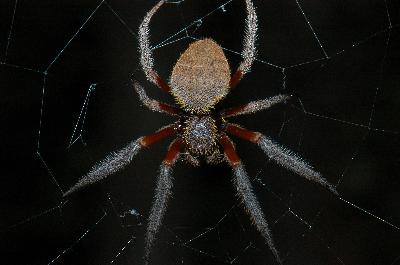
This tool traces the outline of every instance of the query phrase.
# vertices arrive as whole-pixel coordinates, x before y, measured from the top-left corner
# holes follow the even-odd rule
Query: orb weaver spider
[[[257,229],[265,239],[277,262],[281,263],[281,259],[273,241],[271,233],[261,208],[253,192],[251,183],[243,165],[228,134],[238,137],[258,145],[267,156],[278,164],[309,180],[316,182],[337,194],[336,188],[296,154],[276,143],[268,137],[258,132],[251,131],[226,121],[230,117],[249,114],[267,109],[277,104],[286,102],[291,96],[285,95],[279,95],[264,99],[251,102],[241,106],[230,108],[220,111],[215,110],[215,105],[226,97],[230,90],[237,86],[244,75],[249,72],[256,57],[255,43],[257,34],[257,17],[254,6],[251,0],[245,0],[247,13],[245,34],[242,53],[242,61],[234,74],[231,74],[228,62],[221,47],[213,39],[204,39],[193,42],[180,56],[173,68],[169,84],[162,79],[153,67],[154,63],[149,40],[149,24],[152,17],[166,1],[161,0],[147,13],[139,27],[139,45],[141,66],[148,81],[159,87],[163,91],[170,94],[174,97],[178,107],[172,106],[158,101],[148,97],[142,86],[134,81],[134,86],[143,105],[153,111],[170,114],[177,117],[178,121],[164,127],[152,134],[141,137],[131,142],[124,148],[109,155],[103,160],[93,166],[91,170],[64,194],[64,197],[88,185],[96,182],[120,170],[132,161],[133,157],[143,148],[147,147],[167,137],[175,135],[175,139],[171,144],[161,165],[156,187],[154,200],[148,221],[145,243],[145,264],[149,262],[150,252],[155,240],[165,213],[173,184],[172,169],[179,156],[184,153],[187,161],[196,166],[200,165],[200,158],[211,164],[226,161],[231,166],[234,175],[233,182],[246,210]]]

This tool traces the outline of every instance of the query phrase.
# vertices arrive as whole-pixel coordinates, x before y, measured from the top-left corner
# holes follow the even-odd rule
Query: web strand
[[[79,28],[72,36],[63,47],[57,54],[47,67],[44,72],[47,73],[52,66],[59,58],[70,44],[77,36],[85,26],[91,19],[97,11],[102,5],[105,1],[106,0],[101,0],[100,2],[92,12],[83,23]]]
[[[318,44],[325,56],[325,58],[329,58],[329,57],[323,46],[314,29],[311,24],[300,3],[299,4],[299,0],[295,0],[299,8],[311,31],[312,32],[314,37],[318,43]]]
[[[359,157],[361,148],[369,139],[371,131],[387,137],[398,137],[399,131],[379,128],[376,122],[378,112],[377,103],[380,98],[386,96],[386,91],[382,88],[384,69],[388,54],[388,50],[393,30],[399,28],[399,24],[392,24],[393,22],[387,0],[384,0],[385,9],[387,20],[387,27],[359,40],[354,41],[341,50],[327,52],[318,34],[311,23],[312,14],[304,10],[299,0],[295,0],[300,13],[304,18],[306,24],[313,35],[317,47],[324,55],[320,58],[308,58],[304,61],[285,66],[270,61],[266,55],[260,55],[256,60],[261,66],[280,70],[282,74],[280,82],[280,90],[286,90],[290,85],[290,77],[287,72],[288,68],[296,70],[307,65],[321,63],[330,64],[333,58],[345,58],[350,53],[383,34],[387,34],[382,57],[379,66],[379,84],[374,89],[374,93],[369,110],[368,120],[364,122],[354,122],[309,111],[302,99],[298,99],[300,107],[292,104],[292,108],[304,114],[303,126],[296,145],[300,148],[303,143],[305,122],[317,122],[323,120],[337,125],[363,129],[363,133],[359,144],[350,148],[351,157],[346,163],[336,181],[336,188],[341,186],[355,160]],[[24,71],[37,73],[43,76],[41,91],[40,112],[37,134],[36,153],[40,161],[54,185],[54,189],[58,195],[63,194],[63,189],[59,182],[61,176],[54,173],[50,165],[41,152],[42,125],[46,123],[45,116],[47,112],[48,89],[52,89],[48,83],[48,72],[57,61],[62,60],[62,55],[72,42],[79,41],[79,34],[97,13],[101,6],[105,5],[112,16],[116,17],[124,29],[136,40],[136,25],[129,24],[108,1],[102,0],[98,4],[52,59],[44,71],[7,62],[13,41],[15,16],[19,5],[18,0],[15,0],[3,59],[0,66]],[[302,236],[310,233],[320,242],[321,247],[326,248],[336,259],[338,263],[345,264],[343,258],[338,256],[332,246],[313,229],[322,212],[326,210],[327,206],[322,207],[313,217],[309,219],[291,205],[286,198],[274,191],[274,187],[267,186],[261,178],[262,169],[253,180],[263,189],[264,189],[281,203],[282,213],[271,223],[273,228],[277,227],[285,218],[292,217],[306,229]],[[210,227],[206,227],[193,236],[186,238],[166,225],[161,229],[165,229],[173,235],[177,242],[164,241],[161,243],[176,247],[178,246],[197,254],[220,261],[220,257],[206,250],[194,247],[195,243],[205,238],[210,241],[211,235],[219,234],[219,229],[230,216],[236,216],[235,210],[238,205],[238,201],[230,207],[224,210],[222,216]],[[178,31],[166,33],[162,41],[152,47],[153,50],[160,49],[166,50],[171,46],[184,40],[198,40],[193,34],[204,25],[211,16],[217,16],[220,12],[228,12],[226,7],[235,0],[230,0],[225,2],[201,16],[192,20],[189,24],[183,25]],[[69,140],[68,148],[72,147],[78,140],[82,140],[85,129],[85,124],[88,109],[93,102],[89,100],[97,84],[92,83],[87,90],[85,97],[80,100],[82,104],[79,110],[76,110],[74,117],[78,116],[72,130],[72,134]],[[350,207],[393,229],[397,233],[400,229],[396,220],[387,221],[389,218],[383,218],[373,213],[375,210],[368,210],[340,196],[334,198],[341,201],[345,207]],[[74,248],[90,233],[100,224],[109,213],[105,212],[94,224],[82,228],[84,232],[47,264],[53,264]],[[7,226],[6,230],[14,230],[35,220],[39,220],[45,216],[57,210],[61,211],[65,207],[69,207],[69,201],[63,201],[58,205],[44,210],[10,226]],[[240,264],[240,258],[250,250],[257,250],[255,243],[249,240],[239,252],[222,260],[224,264]],[[115,264],[123,252],[132,247],[136,240],[136,234],[134,234],[122,245],[109,264]],[[293,118],[287,116],[285,111],[278,135],[281,136],[286,128]],[[295,245],[290,249],[282,250],[284,259],[288,258],[299,245]],[[241,53],[227,47],[221,47],[227,52],[239,58]],[[185,1],[167,1],[171,4],[184,5]],[[400,260],[400,256],[395,258],[390,265],[394,265]],[[120,218],[126,217],[117,213],[113,204],[114,214]],[[249,233],[241,226],[243,235]]]
[[[88,229],[75,241],[68,247],[66,248],[58,255],[48,263],[48,265],[53,264],[63,256],[70,251],[82,240],[91,232],[95,229],[100,222],[107,216],[107,213],[105,211],[104,214]]]
[[[17,8],[18,2],[18,0],[15,0],[14,5],[12,17],[10,25],[10,27],[8,35],[7,42],[5,50],[4,58],[3,62],[5,63],[7,62],[8,52],[10,44],[13,31],[15,16]]]

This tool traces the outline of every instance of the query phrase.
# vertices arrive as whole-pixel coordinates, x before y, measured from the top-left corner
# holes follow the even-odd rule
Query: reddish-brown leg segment
[[[174,164],[174,163],[178,157],[181,151],[181,149],[183,145],[183,140],[180,138],[176,138],[178,139],[175,139],[169,147],[169,148],[163,162],[164,163],[170,166]]]
[[[225,109],[222,111],[222,115],[224,118],[234,116],[238,113],[240,113],[247,107],[247,103],[246,105],[236,106],[238,107],[233,107]]]
[[[232,76],[230,81],[229,84],[229,85],[231,89],[237,86],[241,79],[243,75],[242,71],[241,70],[237,70]]]
[[[240,159],[235,150],[235,148],[232,142],[227,135],[223,135],[220,139],[219,141],[222,146],[224,150],[224,152],[229,164],[233,167],[235,167],[242,163],[241,162]]]
[[[156,77],[156,81],[159,88],[163,91],[167,93],[169,93],[171,89],[170,88],[168,84],[156,73],[155,72]]]
[[[143,147],[146,147],[152,145],[152,144],[161,140],[165,138],[174,134],[175,132],[175,125],[173,124],[162,128],[156,132],[152,134],[145,136],[141,138],[140,143]]]
[[[237,125],[228,123],[225,127],[225,131],[240,138],[250,141],[250,142],[257,143],[261,135],[260,133],[251,131],[241,127]]]
[[[179,112],[180,112],[178,108],[172,106],[165,103],[159,102],[158,101],[158,106],[160,110],[170,114],[175,115],[179,114]]]

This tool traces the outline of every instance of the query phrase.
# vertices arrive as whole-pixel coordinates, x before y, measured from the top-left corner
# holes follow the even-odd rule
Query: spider
[[[120,170],[132,161],[133,157],[143,148],[148,147],[167,137],[175,135],[175,139],[170,145],[161,166],[156,186],[154,199],[148,220],[145,242],[145,264],[149,262],[150,252],[153,246],[163,218],[165,214],[173,183],[172,170],[175,163],[180,155],[184,154],[185,159],[195,166],[199,165],[202,159],[211,164],[227,161],[233,171],[233,182],[245,208],[257,230],[261,233],[277,261],[281,264],[281,259],[273,241],[271,233],[261,208],[253,192],[251,183],[243,165],[228,134],[238,137],[258,145],[267,156],[278,164],[309,180],[316,182],[337,194],[336,188],[296,154],[278,144],[268,137],[258,132],[248,130],[225,120],[227,118],[239,115],[244,115],[267,109],[279,103],[284,103],[291,97],[287,95],[279,95],[264,99],[251,102],[244,105],[218,111],[214,108],[217,103],[224,99],[231,89],[237,86],[244,75],[249,72],[256,57],[256,50],[255,45],[257,29],[257,17],[254,5],[251,0],[245,0],[247,13],[245,35],[243,43],[242,60],[235,73],[231,75],[229,64],[221,47],[213,39],[203,39],[193,42],[180,56],[173,68],[169,84],[160,77],[155,69],[149,39],[149,24],[152,17],[166,1],[161,0],[147,13],[140,25],[138,34],[139,38],[140,63],[147,80],[174,97],[178,107],[168,105],[148,97],[142,86],[134,81],[134,86],[143,105],[151,110],[176,116],[178,121],[162,128],[152,134],[138,138],[120,150],[110,154],[103,160],[94,165],[91,170],[64,194],[66,196],[88,185],[96,182]]]

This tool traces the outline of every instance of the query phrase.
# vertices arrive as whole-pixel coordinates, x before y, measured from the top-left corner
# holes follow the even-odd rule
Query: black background
[[[98,6],[101,1],[38,1],[18,0],[11,35],[10,26],[14,11],[15,0],[2,0],[0,4],[0,128],[2,187],[0,194],[0,247],[2,264],[48,264],[54,259],[54,264],[110,264],[141,264],[146,220],[151,204],[156,176],[169,141],[165,141],[139,154],[130,167],[64,200],[60,194],[76,182],[94,163],[131,140],[154,131],[174,119],[151,112],[141,106],[130,82],[131,75],[143,84],[151,96],[168,102],[172,99],[147,82],[138,67],[137,28],[146,12],[154,5],[154,1],[107,1]],[[307,158],[331,183],[339,183],[338,190],[341,197],[362,207],[358,210],[322,188],[270,163],[256,147],[236,139],[238,150],[254,183],[254,189],[270,224],[274,238],[285,264],[400,264],[400,231],[363,211],[368,211],[396,225],[400,225],[399,135],[400,123],[398,119],[400,94],[399,4],[396,0],[328,1],[300,1],[301,6],[323,46],[321,50],[296,1],[255,1],[259,20],[258,59],[251,71],[223,103],[226,107],[282,93],[295,95],[290,103],[267,111],[234,119],[245,127],[263,132]],[[227,165],[193,167],[179,162],[174,172],[175,180],[174,194],[152,255],[152,264],[275,264],[273,256],[242,210],[231,184],[231,171]],[[188,27],[188,34],[197,38],[212,37],[223,47],[237,52],[241,51],[245,13],[243,1],[234,0],[203,19],[201,24]],[[155,16],[151,24],[151,43],[157,44],[221,5],[223,1],[187,0],[183,3],[166,5]],[[192,40],[185,38],[155,50],[154,55],[159,73],[167,79],[175,61]],[[81,138],[68,148],[69,141],[89,87],[96,84],[90,96]],[[232,70],[241,62],[237,54],[226,51]],[[134,208],[139,215],[122,214]],[[171,39],[176,40],[185,36],[184,32]],[[116,257],[130,239],[130,244]]]

